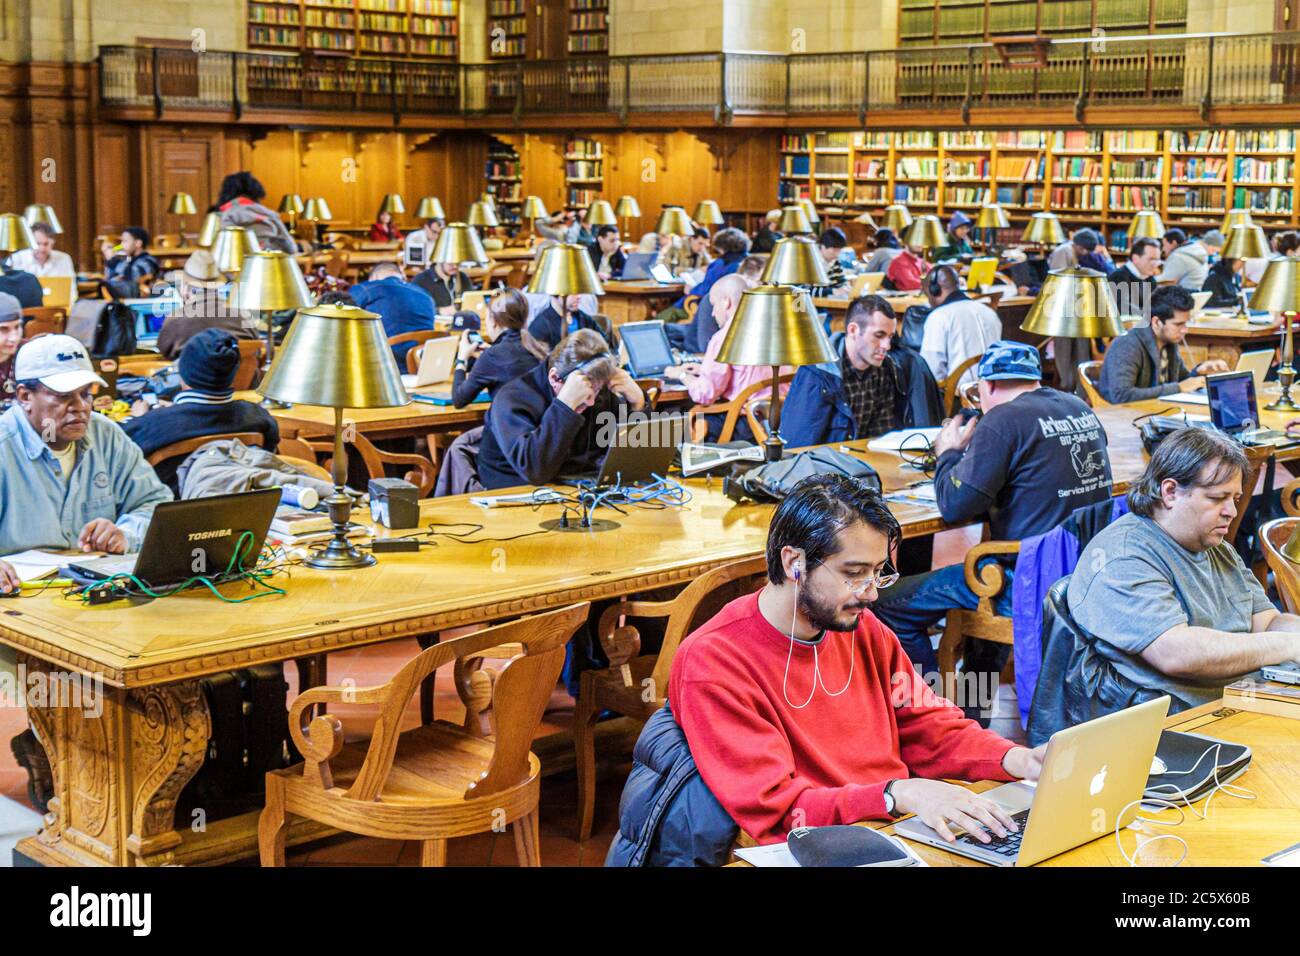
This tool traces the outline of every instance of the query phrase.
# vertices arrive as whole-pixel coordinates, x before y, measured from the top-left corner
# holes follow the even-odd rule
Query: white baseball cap
[[[78,339],[68,335],[48,334],[32,339],[20,348],[15,359],[14,377],[17,382],[36,380],[52,391],[62,393],[74,392],[94,382],[105,388],[108,384],[95,372],[86,348]]]

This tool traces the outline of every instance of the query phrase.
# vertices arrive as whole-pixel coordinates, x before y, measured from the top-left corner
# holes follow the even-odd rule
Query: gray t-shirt
[[[1095,537],[1082,555],[1069,583],[1067,597],[1071,615],[1086,632],[1129,654],[1116,665],[1121,674],[1140,686],[1167,693],[1188,708],[1220,698],[1222,687],[1236,678],[1190,682],[1162,674],[1139,656],[1159,635],[1180,624],[1217,629],[1250,639],[1253,614],[1274,608],[1262,588],[1229,544],[1223,543],[1199,554],[1186,550],[1153,520],[1132,514],[1121,517]]]

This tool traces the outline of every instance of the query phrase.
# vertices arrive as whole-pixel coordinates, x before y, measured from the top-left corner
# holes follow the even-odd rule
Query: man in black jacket
[[[539,367],[500,388],[488,412],[478,458],[479,479],[486,489],[549,483],[562,475],[574,475],[596,471],[609,448],[600,441],[610,416],[616,418],[622,404],[637,412],[645,405],[643,392],[623,369],[600,335],[586,328],[569,335]]]
[[[1226,363],[1220,360],[1207,360],[1188,370],[1177,347],[1185,340],[1194,300],[1188,291],[1177,285],[1159,287],[1152,296],[1150,325],[1137,327],[1114,340],[1107,349],[1097,389],[1107,401],[1117,404],[1147,400],[1174,393],[1194,391],[1204,383],[1198,376],[1229,371]]]
[[[550,305],[533,319],[528,328],[529,334],[548,349],[553,349],[568,335],[583,329],[594,331],[604,337],[604,333],[593,317],[580,309],[582,295],[571,295],[566,298],[552,295]],[[561,314],[567,305],[567,318]],[[608,341],[606,346],[613,346]]]
[[[1159,241],[1147,238],[1141,238],[1134,241],[1130,248],[1127,262],[1110,273],[1108,279],[1113,289],[1120,315],[1147,315],[1151,298],[1157,286],[1156,275],[1161,265],[1161,251]]]
[[[144,412],[123,424],[123,430],[147,456],[168,445],[191,438],[225,433],[256,432],[262,435],[264,449],[275,451],[280,437],[276,419],[259,405],[233,398],[232,384],[240,361],[238,342],[230,333],[220,329],[208,328],[193,336],[182,350],[177,366],[184,387],[172,404]],[[171,458],[154,466],[160,480],[179,496],[175,475],[183,458]]]
[[[597,228],[595,233],[596,241],[587,248],[598,275],[602,280],[617,279],[621,277],[627,259],[620,248],[620,233],[615,225],[604,225]]]

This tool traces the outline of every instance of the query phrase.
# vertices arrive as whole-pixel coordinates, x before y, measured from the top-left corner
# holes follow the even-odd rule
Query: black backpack
[[[864,483],[879,493],[882,489],[881,480],[873,467],[860,459],[834,449],[824,447],[805,451],[779,461],[771,462],[724,479],[723,493],[738,503],[748,499],[760,502],[780,501],[803,479],[817,475],[840,474]]]
[[[114,300],[80,299],[73,307],[65,325],[66,334],[73,336],[83,343],[94,357],[129,355],[135,353],[137,347],[135,314],[127,305]]]

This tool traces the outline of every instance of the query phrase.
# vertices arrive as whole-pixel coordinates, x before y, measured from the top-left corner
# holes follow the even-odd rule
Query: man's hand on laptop
[[[1023,780],[1036,781],[1040,776],[1046,751],[1046,743],[1036,748],[1014,747],[1006,753],[1003,759],[1003,768],[1012,777]]]
[[[1186,393],[1196,391],[1204,387],[1204,379],[1197,374],[1183,380],[1179,384],[1179,392]]]
[[[81,532],[77,543],[84,552],[100,551],[113,554],[121,554],[126,552],[126,540],[124,532],[112,522],[105,518],[96,518],[86,524]]]
[[[990,800],[966,788],[941,781],[916,778],[898,779],[891,788],[897,814],[914,813],[948,842],[954,842],[956,838],[949,824],[953,824],[964,830],[983,843],[990,842],[989,829],[1000,838],[1019,829],[1015,823],[1002,807]]]
[[[1207,360],[1200,363],[1191,370],[1196,375],[1201,375],[1226,373],[1230,370],[1228,364],[1222,360]]]
[[[21,584],[21,580],[15,569],[8,563],[0,559],[0,591],[8,593],[18,590]]]

